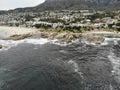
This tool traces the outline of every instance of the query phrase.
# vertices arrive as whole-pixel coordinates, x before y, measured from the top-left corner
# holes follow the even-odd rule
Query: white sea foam
[[[105,38],[105,41],[101,44],[103,45],[107,45],[112,42],[113,42],[114,45],[117,45],[118,43],[119,40],[120,42],[120,38]]]
[[[0,45],[2,45],[4,47],[0,50],[3,51],[1,50],[6,50],[10,49],[10,48],[18,45],[24,43],[33,44],[38,45],[42,45],[47,43],[52,42],[52,41],[45,39],[41,38],[39,39],[25,39],[16,41],[10,40],[0,40]]]
[[[47,43],[50,42],[50,41],[46,39],[41,38],[39,39],[26,39],[22,40],[22,42],[27,43],[34,44],[38,44],[42,45]]]
[[[109,86],[109,90],[114,90],[113,86],[110,84]]]
[[[103,42],[99,44],[94,43],[90,43],[90,42],[86,40],[82,40],[82,43],[84,43],[88,45],[95,45],[93,46],[98,45],[105,46],[112,43],[112,44],[117,45],[118,43],[119,40],[120,42],[120,38],[105,38],[104,42]]]
[[[77,40],[73,41],[70,43],[64,43],[66,42],[62,43],[58,40],[57,39],[51,40],[46,39],[42,38],[36,39],[38,38],[34,39],[36,38],[32,38],[30,39],[26,39],[14,41],[15,40],[0,40],[0,45],[4,46],[2,47],[4,48],[0,49],[0,51],[5,50],[11,49],[10,48],[18,45],[22,43],[25,43],[39,45],[43,45],[47,43],[50,43],[62,46],[66,46],[71,44],[74,43],[81,43],[82,42],[83,43],[91,45],[98,45],[94,43],[89,43],[88,41],[84,40],[83,40],[80,42],[81,41]],[[120,41],[120,38],[105,38],[105,41],[99,45],[107,45],[112,42],[114,45],[118,44],[118,41]]]
[[[62,50],[61,50],[58,52],[66,54],[67,52],[68,54],[68,51]]]
[[[83,79],[83,75],[82,72],[80,72],[78,65],[75,61],[71,60],[67,62],[69,63],[67,64],[69,64],[73,67],[75,72],[79,74],[81,78],[82,77]]]
[[[90,41],[82,40],[81,42],[88,45],[98,45],[94,43],[92,43],[88,42]]]
[[[115,54],[111,52],[109,56],[108,57],[109,59],[112,63],[113,67],[112,74],[115,76],[116,80],[120,82],[120,57],[115,56]]]
[[[0,45],[4,46],[2,47],[4,48],[0,49],[0,51],[5,50],[7,50],[11,48],[12,47],[14,47],[20,44],[24,43],[38,45],[43,45],[47,43],[56,44],[56,45],[65,46],[70,44],[64,43],[59,43],[59,40],[55,39],[56,40],[50,40],[43,38],[41,38],[37,39],[39,38],[35,39],[31,38],[32,39],[28,38],[30,39],[16,40],[18,41],[10,40],[0,40]]]
[[[56,39],[57,40],[52,40],[52,43],[56,45],[63,46],[65,46],[70,45],[68,43],[64,42],[60,42],[60,41]]]

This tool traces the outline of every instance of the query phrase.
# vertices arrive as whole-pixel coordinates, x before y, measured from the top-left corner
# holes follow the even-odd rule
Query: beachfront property
[[[57,10],[56,11],[52,11],[36,12],[21,12],[19,13],[15,12],[3,14],[0,15],[0,25],[14,26],[25,27],[32,27],[52,29],[63,28],[61,29],[68,27],[91,27],[93,29],[110,28],[117,27],[116,25],[119,21],[120,23],[120,13],[119,11],[115,11],[108,13],[104,11],[85,10],[59,10],[61,11]]]

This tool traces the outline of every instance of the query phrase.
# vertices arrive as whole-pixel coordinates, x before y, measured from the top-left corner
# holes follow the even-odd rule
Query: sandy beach
[[[38,30],[34,28],[30,28],[18,27],[14,27],[4,26],[0,26],[0,34],[4,34],[3,33],[7,35],[9,34],[10,35],[17,35],[26,34],[30,34],[28,33],[32,34],[36,33]]]
[[[82,33],[83,35],[94,34],[120,34],[120,33],[115,32],[103,31],[90,31]]]
[[[8,35],[6,34],[15,35],[30,34],[29,33],[31,34],[38,33],[38,29],[34,28],[20,27],[14,27],[4,26],[0,26],[0,34],[7,33],[5,34]],[[120,34],[120,33],[115,32],[103,31],[85,31],[87,32],[83,32],[82,35],[95,34]],[[1,33],[1,32],[2,32],[3,33]]]

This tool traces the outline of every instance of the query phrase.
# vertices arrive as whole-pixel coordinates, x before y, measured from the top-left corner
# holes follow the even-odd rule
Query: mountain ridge
[[[78,9],[120,9],[120,0],[47,0],[41,4],[38,5],[34,7],[20,8],[19,8],[12,10],[7,11],[10,12],[27,12],[32,11],[34,12],[46,10],[62,10],[73,9],[71,10]]]
[[[35,7],[34,8],[38,10],[56,10],[71,9],[120,9],[120,0],[46,0],[45,2]]]

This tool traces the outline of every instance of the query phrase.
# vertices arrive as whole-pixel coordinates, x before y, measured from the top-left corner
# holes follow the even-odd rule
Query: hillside
[[[37,12],[35,11],[50,10],[56,10],[71,9],[120,9],[120,0],[46,0],[45,2],[37,6],[33,7],[22,8],[18,8],[14,10],[10,10],[9,12],[22,12],[29,11],[33,11]]]
[[[100,8],[106,9],[111,8],[112,9],[116,8],[114,9],[119,8],[120,8],[119,5],[120,7],[120,0],[47,0],[42,4],[41,4],[36,7],[34,7],[35,9],[40,10],[54,10],[59,9],[57,10],[62,9],[102,9]]]

